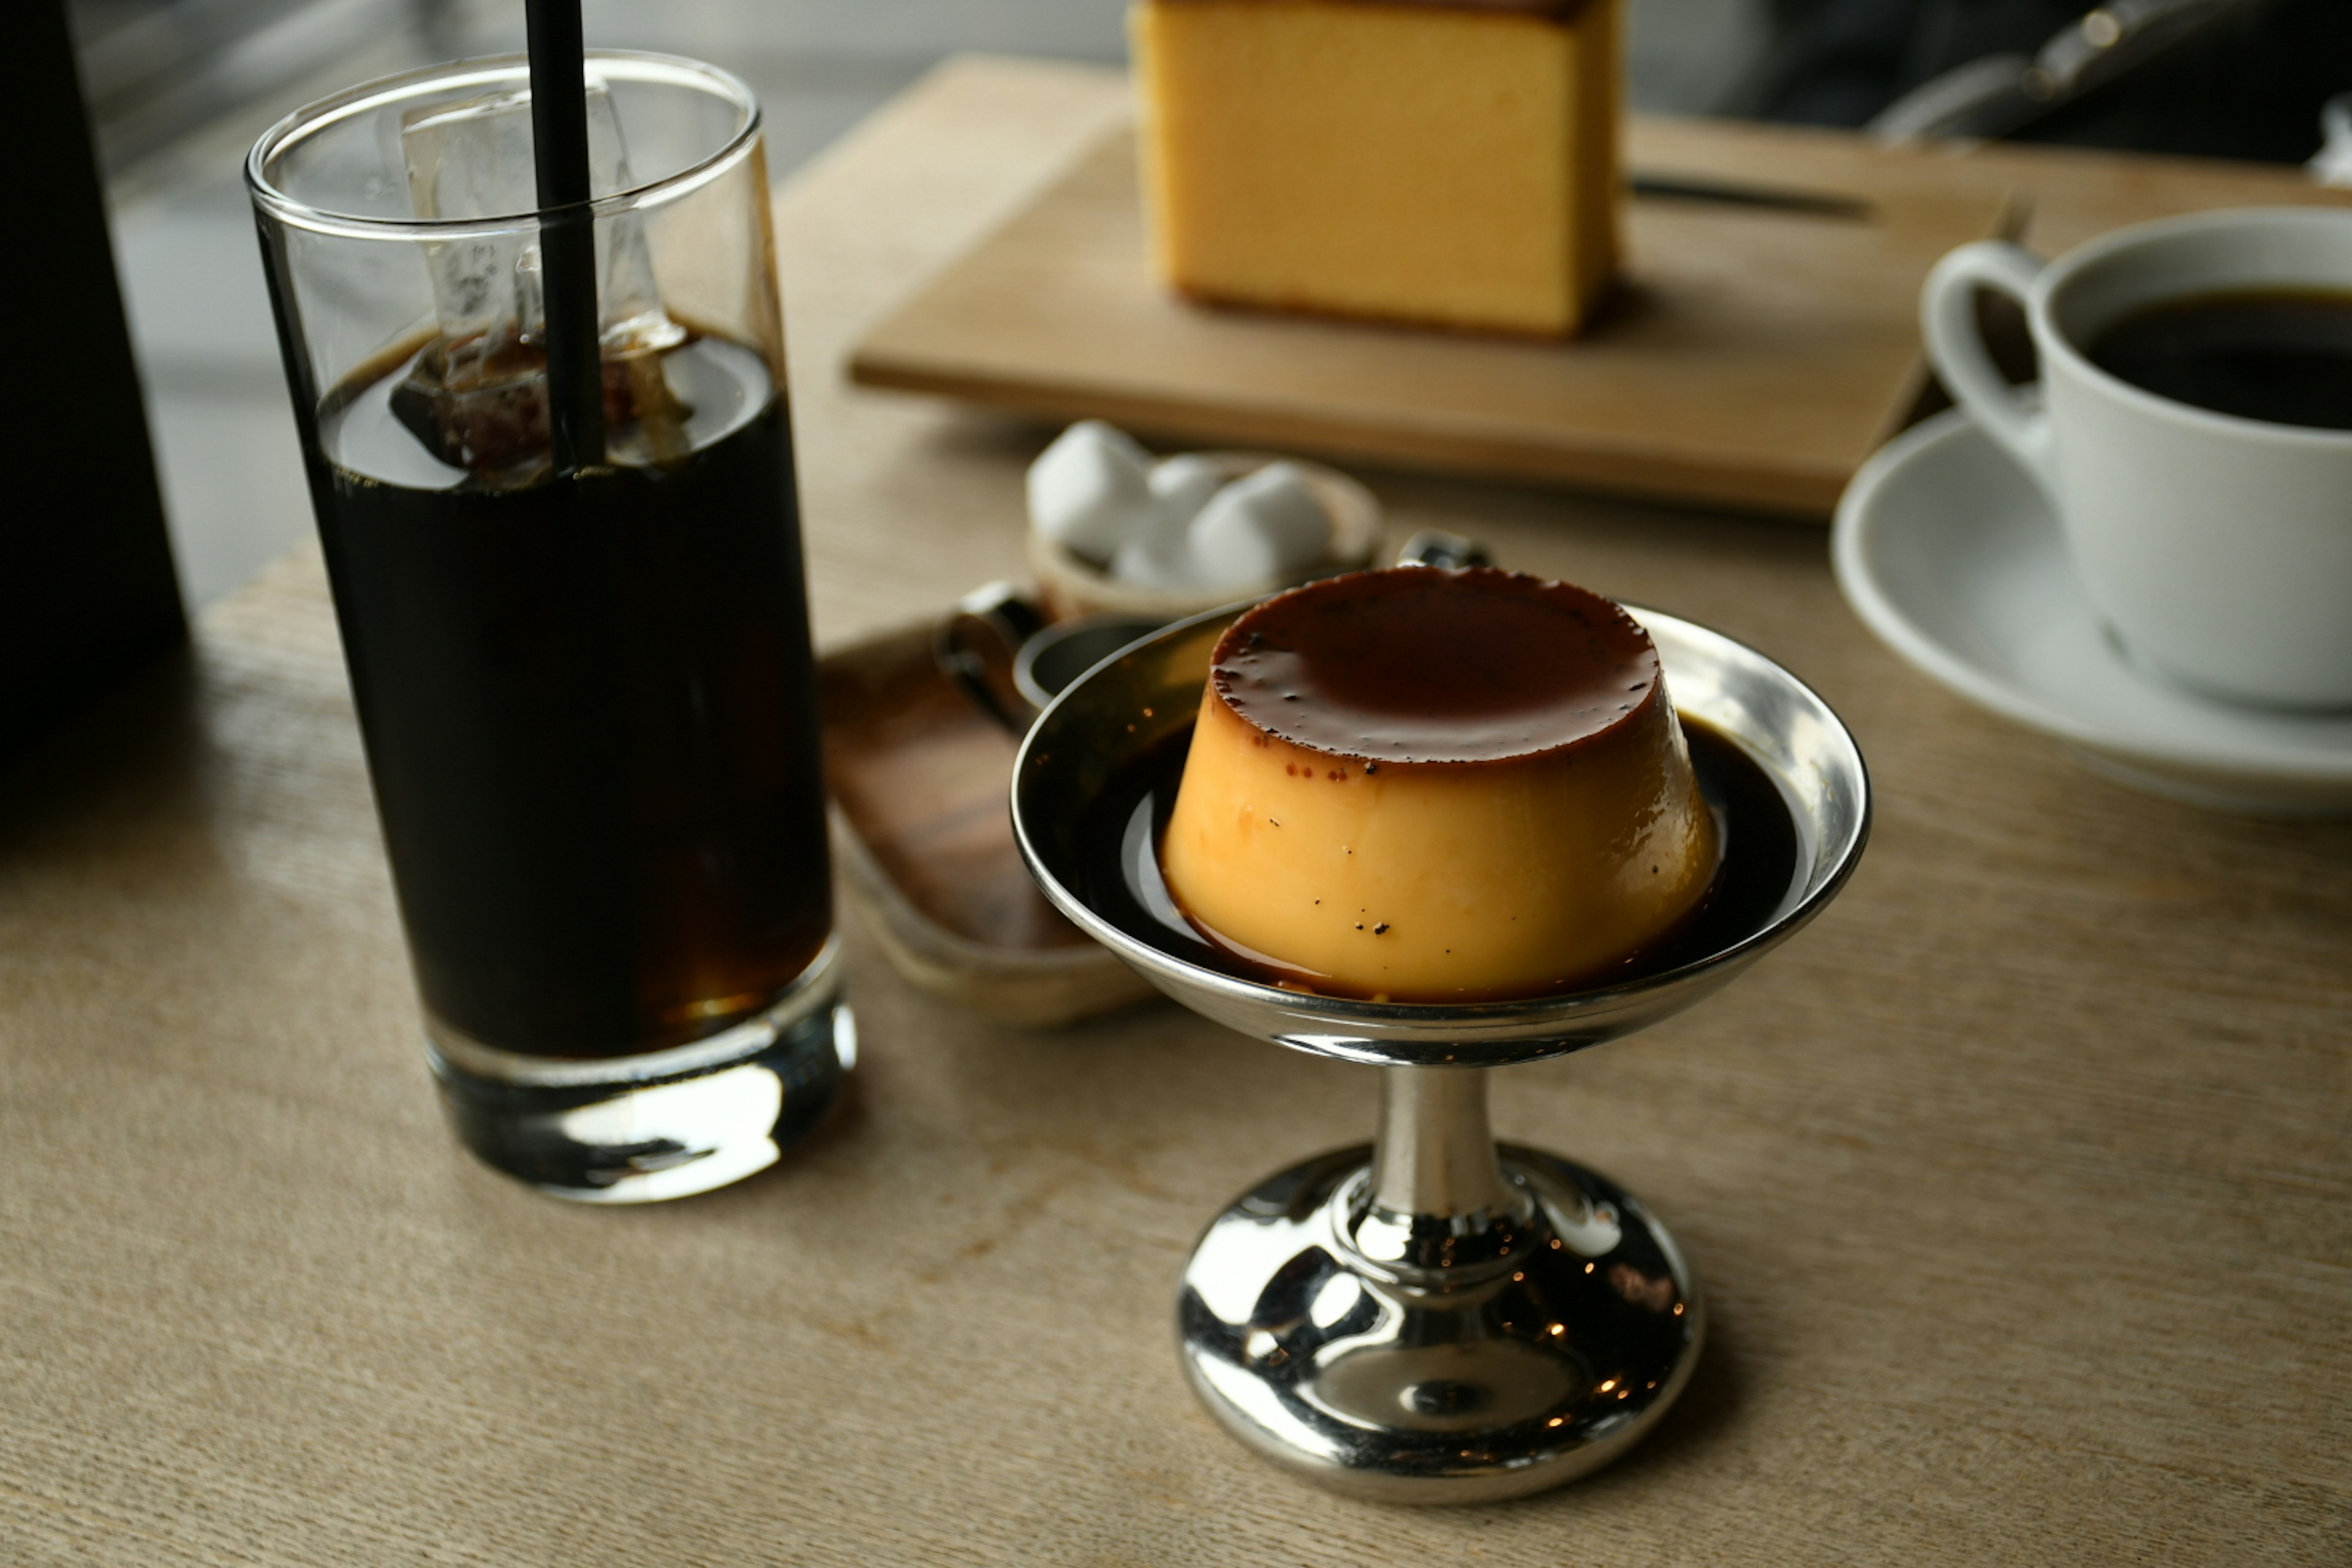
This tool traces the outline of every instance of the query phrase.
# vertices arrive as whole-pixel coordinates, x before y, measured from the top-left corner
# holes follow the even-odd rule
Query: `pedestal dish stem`
[[[1509,1195],[1500,1171],[1488,1119],[1487,1069],[1464,1067],[1383,1067],[1381,1111],[1372,1178],[1373,1206],[1392,1215],[1443,1218],[1499,1213],[1509,1205]]]

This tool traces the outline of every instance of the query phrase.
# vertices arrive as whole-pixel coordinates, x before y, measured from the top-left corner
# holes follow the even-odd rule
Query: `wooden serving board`
[[[849,361],[856,383],[949,395],[1058,419],[1094,416],[1168,437],[1333,455],[1397,466],[1550,481],[1627,494],[1824,517],[1854,468],[1895,426],[1921,388],[1916,298],[1927,268],[1948,248],[2002,230],[2012,207],[2003,188],[1940,156],[1885,152],[1852,137],[1785,132],[1760,151],[1752,130],[1709,132],[1674,125],[1660,140],[1666,162],[1644,163],[1643,128],[1636,121],[1632,164],[1644,174],[1695,184],[1730,183],[1856,199],[1861,210],[1839,215],[1673,196],[1628,203],[1629,260],[1620,287],[1587,335],[1569,342],[1521,341],[1204,307],[1178,299],[1157,283],[1148,263],[1131,127],[1107,133],[1024,209],[956,260],[863,339]]]

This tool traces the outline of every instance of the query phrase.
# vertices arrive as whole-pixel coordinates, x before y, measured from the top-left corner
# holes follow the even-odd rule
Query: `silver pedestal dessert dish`
[[[1313,1480],[1354,1495],[1397,1502],[1467,1503],[1531,1493],[1595,1469],[1638,1443],[1687,1385],[1706,1332],[1706,1308],[1694,1276],[1667,1231],[1637,1200],[1601,1175],[1542,1152],[1493,1142],[1485,1068],[1559,1056],[1631,1033],[1698,1002],[1806,923],[1840,889],[1862,852],[1869,824],[1868,778],[1853,740],[1824,702],[1781,668],[1743,645],[1674,616],[1633,609],[1655,641],[1678,711],[1706,722],[1770,775],[1796,830],[1789,878],[1712,951],[1663,972],[1587,992],[1465,1005],[1377,1003],[1300,994],[1230,973],[1182,924],[1158,881],[1153,799],[1134,782],[1194,720],[1216,639],[1243,605],[1178,623],[1103,661],[1065,691],[1033,728],[1017,759],[1012,802],[1016,836],[1033,876],[1062,911],[1180,1003],[1238,1031],[1296,1049],[1386,1068],[1377,1142],[1325,1154],[1267,1178],[1213,1219],[1186,1267],[1177,1310],[1182,1362],[1197,1394],[1227,1429],[1257,1452]],[[1760,839],[1736,818],[1726,822],[1727,868]]]

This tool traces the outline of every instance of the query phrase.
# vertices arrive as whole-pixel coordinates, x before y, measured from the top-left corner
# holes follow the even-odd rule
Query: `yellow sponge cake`
[[[1717,837],[1648,634],[1616,605],[1577,587],[1501,572],[1406,568],[1328,579],[1273,598],[1240,617],[1222,637],[1160,854],[1166,884],[1188,920],[1232,953],[1312,990],[1401,1001],[1465,1001],[1532,995],[1592,984],[1665,936],[1700,902],[1717,868]]]
[[[1618,0],[1142,0],[1131,12],[1132,47],[1143,97],[1145,184],[1158,268],[1171,286],[1207,300],[1391,319],[1490,331],[1555,336],[1577,331],[1616,263]]]

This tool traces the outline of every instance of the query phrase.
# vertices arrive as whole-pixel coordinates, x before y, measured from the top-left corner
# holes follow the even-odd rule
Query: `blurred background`
[[[69,0],[68,11],[112,212],[113,236],[185,600],[194,609],[229,591],[309,531],[309,509],[240,174],[243,155],[261,131],[299,103],[362,79],[435,61],[522,47],[520,0]],[[2304,161],[2319,149],[2319,102],[2352,84],[2352,0],[2116,0],[2086,12],[2082,0],[1629,0],[1631,100],[1642,111],[1733,115],[1868,128],[1884,136],[2001,135],[2189,153]],[[589,43],[695,55],[737,71],[761,94],[768,118],[771,167],[779,177],[814,155],[948,54],[981,50],[1114,63],[1125,59],[1121,0],[584,0]]]

